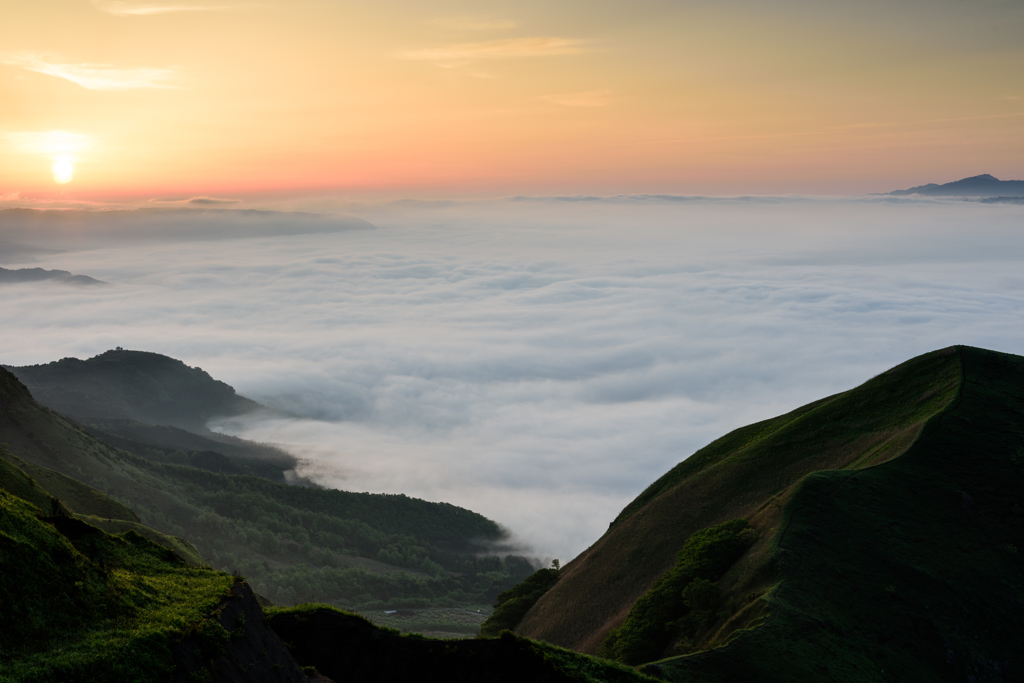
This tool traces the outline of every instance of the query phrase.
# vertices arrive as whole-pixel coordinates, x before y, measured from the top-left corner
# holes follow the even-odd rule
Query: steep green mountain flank
[[[444,503],[431,503],[399,495],[382,495],[290,486],[247,475],[215,473],[205,469],[145,459],[99,441],[57,413],[36,403],[26,388],[10,373],[0,368],[0,442],[7,442],[12,459],[41,483],[59,490],[58,496],[77,514],[92,515],[88,521],[109,531],[133,529],[157,542],[180,543],[181,556],[199,560],[185,551],[192,546],[215,567],[244,573],[258,592],[283,605],[314,599],[362,609],[486,604],[534,570],[525,558],[487,556],[480,551],[505,536],[496,523],[468,510]],[[106,495],[95,501],[97,489]]]
[[[0,682],[35,682],[241,680],[223,675],[249,666],[252,680],[303,682],[304,676],[272,631],[264,627],[260,610],[249,588],[231,576],[185,563],[177,554],[131,531],[118,535],[109,534],[78,519],[57,500],[7,460],[0,460],[0,615]]]
[[[67,416],[84,419],[128,419],[144,423],[176,426],[192,430],[204,430],[208,421],[215,417],[234,416],[262,409],[259,404],[237,395],[229,385],[214,379],[201,369],[189,367],[182,362],[156,353],[117,349],[83,360],[68,358],[41,365],[8,368],[26,385],[39,402]]]
[[[678,554],[676,565],[656,582],[652,588],[634,604],[623,624],[609,634],[602,648],[602,655],[633,665],[660,659],[666,648],[676,639],[691,641],[716,620],[716,609],[720,601],[720,592],[716,583],[753,542],[755,534],[745,520],[737,519],[694,533]]]
[[[0,466],[6,465],[9,471],[17,471],[29,476],[43,488],[59,499],[76,514],[94,516],[110,520],[122,520],[130,522],[138,522],[139,518],[131,509],[102,492],[75,479],[45,467],[21,459],[11,453],[4,447],[0,447]]]
[[[919,681],[1024,681],[1024,539],[1024,358],[961,346],[963,374],[960,396],[949,408],[928,422],[915,444],[898,459],[864,470],[820,472],[806,478],[787,504],[774,549],[782,581],[769,598],[770,616],[762,627],[742,632],[723,648],[660,663],[666,676],[679,681],[851,681],[878,680]]]
[[[495,611],[483,624],[480,630],[481,637],[496,637],[504,630],[514,629],[533,605],[559,580],[559,568],[554,567],[539,570],[517,585],[499,594],[494,605]]]
[[[427,639],[376,627],[360,617],[315,604],[286,610],[270,609],[268,622],[289,648],[296,660],[304,667],[311,667],[335,681],[389,682],[418,680],[475,683],[480,680],[495,683],[521,683],[525,681],[540,683],[638,683],[656,680],[625,667],[519,637],[506,630],[500,638],[447,641]]]
[[[954,402],[961,384],[961,359],[956,347],[915,358],[876,377],[857,388],[808,405],[779,417],[741,428],[703,448],[655,482],[620,514],[606,534],[586,551],[562,569],[560,581],[537,601],[516,629],[517,633],[588,653],[598,653],[609,634],[626,620],[634,604],[676,565],[676,555],[696,532],[735,519],[746,519],[759,538],[717,582],[719,601],[714,621],[702,629],[704,640],[671,643],[665,655],[699,650],[764,617],[766,603],[761,598],[780,580],[772,555],[774,532],[782,518],[782,509],[805,476],[823,470],[855,471],[876,466],[902,454],[914,443],[926,423]]]

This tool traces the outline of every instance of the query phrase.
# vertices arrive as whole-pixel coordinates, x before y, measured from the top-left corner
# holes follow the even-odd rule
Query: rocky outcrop
[[[263,611],[248,583],[240,581],[233,586],[230,596],[186,638],[172,647],[175,666],[174,683],[191,683],[196,680],[208,680],[214,683],[306,683],[306,677],[277,634],[265,624]]]

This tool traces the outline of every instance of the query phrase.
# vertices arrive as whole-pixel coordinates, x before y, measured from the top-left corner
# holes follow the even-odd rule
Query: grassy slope
[[[960,360],[954,348],[917,357],[878,376],[855,389],[816,402],[785,415],[736,430],[692,455],[648,488],[634,503],[627,507],[604,536],[562,570],[561,580],[536,603],[517,628],[517,633],[588,653],[597,653],[606,635],[624,620],[634,602],[674,565],[676,554],[693,532],[735,518],[747,518],[762,537],[720,583],[730,615],[741,615],[729,622],[729,629],[740,628],[763,615],[763,601],[758,599],[778,580],[771,570],[770,543],[783,506],[799,481],[814,471],[862,468],[883,462],[904,452],[912,444],[926,421],[954,401],[961,379]]]
[[[131,530],[162,546],[171,550],[188,563],[204,567],[206,563],[196,549],[184,539],[162,533],[141,524],[133,511],[105,494],[72,478],[18,458],[0,446],[0,488],[5,490],[45,510],[51,499],[59,500],[63,507],[82,520],[111,534],[118,534]]]
[[[929,422],[916,443],[900,458],[867,470],[821,472],[806,478],[788,504],[776,551],[784,581],[770,597],[772,615],[761,628],[743,632],[724,648],[661,663],[671,679],[682,681],[778,680],[783,681],[940,681],[944,680],[1023,681],[1024,669],[1024,529],[1024,358],[963,347],[964,384],[958,402]]]
[[[0,458],[12,464],[31,477],[43,488],[61,501],[76,514],[89,515],[111,520],[123,520],[129,522],[139,522],[138,517],[131,509],[98,490],[79,481],[48,468],[24,460],[12,454],[4,448],[0,448]]]
[[[229,592],[234,581],[231,576],[189,565],[167,550],[132,532],[119,537],[109,535],[68,515],[49,516],[36,506],[5,491],[0,491],[0,606],[4,627],[0,632],[0,681],[170,681],[174,663],[171,648],[173,641],[195,630]]]

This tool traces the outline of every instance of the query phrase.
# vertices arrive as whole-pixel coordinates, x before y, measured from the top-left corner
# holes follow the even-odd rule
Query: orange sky
[[[0,206],[49,199],[148,201],[201,195],[233,198],[332,192],[354,196],[470,196],[520,194],[663,192],[695,194],[875,192],[989,172],[1003,179],[1024,178],[1024,4],[1017,0],[912,0],[905,2],[590,0],[495,2],[386,0],[363,2],[35,0],[4,4],[0,24]]]

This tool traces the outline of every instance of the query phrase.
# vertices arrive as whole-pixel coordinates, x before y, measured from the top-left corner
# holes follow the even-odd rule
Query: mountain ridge
[[[252,412],[270,410],[256,402],[238,395],[228,384],[214,379],[200,368],[188,366],[182,361],[157,353],[122,349],[118,347],[84,360],[68,357],[50,363],[28,366],[5,366],[45,405],[71,417],[87,419],[110,419],[127,418],[148,424],[169,425],[193,431],[205,431],[207,422],[214,417],[230,417]]]
[[[890,676],[900,681],[1024,680],[1024,669],[1015,663],[1024,630],[1024,560],[1017,551],[1024,546],[1024,427],[1024,357],[958,345],[909,360],[856,388],[726,435],[674,468],[627,507],[605,535],[562,570],[567,573],[528,611],[515,632],[588,652],[612,643],[625,622],[668,631],[670,645],[640,669],[679,683],[728,683],[732,681],[863,681]],[[740,513],[745,503],[714,497],[717,482],[740,498],[750,493],[742,488],[744,463],[753,462],[760,477],[771,478],[783,466],[791,470],[755,509],[747,506],[746,521],[758,536],[752,546],[717,580],[693,579],[671,614],[651,609],[651,578],[670,576],[650,560],[677,549],[690,528],[706,525],[688,538],[711,532],[721,513]],[[680,494],[704,475],[696,503]],[[791,469],[809,453],[811,467]],[[649,528],[660,525],[661,548]],[[703,504],[712,507],[718,516],[705,515]]]
[[[839,467],[871,465],[905,452],[929,416],[952,400],[960,374],[955,348],[915,358],[883,373],[855,389],[816,401],[781,416],[737,429],[696,452],[660,478],[625,508],[606,533],[582,554],[563,566],[561,580],[534,605],[516,629],[517,633],[595,655],[610,632],[625,620],[632,605],[675,563],[675,554],[693,533],[734,518],[746,518],[762,536],[747,554],[769,565],[770,535],[765,532],[778,524],[784,506],[798,481],[812,472]],[[738,576],[734,592],[764,594],[771,584],[771,575]],[[587,601],[580,596],[602,590],[602,601]],[[878,400],[879,393],[889,396],[887,401]]]
[[[47,270],[40,268],[7,269],[0,267],[0,284],[12,284],[47,281],[55,281],[63,284],[81,286],[107,285],[108,283],[83,275],[76,275],[64,270]]]
[[[989,174],[982,174],[943,184],[931,183],[903,190],[892,191],[886,194],[893,196],[906,196],[911,195],[934,196],[987,197],[1011,198],[1024,196],[1024,180],[1000,180]]]

